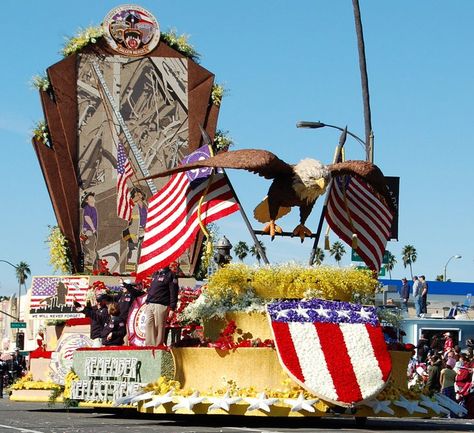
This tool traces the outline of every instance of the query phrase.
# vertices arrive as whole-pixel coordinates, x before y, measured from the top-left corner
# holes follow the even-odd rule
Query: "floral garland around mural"
[[[50,258],[50,262],[55,272],[59,272],[62,274],[70,274],[72,270],[72,265],[70,259],[70,251],[68,246],[68,242],[66,238],[63,234],[58,226],[49,226],[50,231],[47,238],[46,242],[49,246]]]
[[[32,132],[35,139],[41,142],[45,145],[50,146],[50,136],[49,129],[45,121],[44,120],[42,121],[38,121],[35,126]]]

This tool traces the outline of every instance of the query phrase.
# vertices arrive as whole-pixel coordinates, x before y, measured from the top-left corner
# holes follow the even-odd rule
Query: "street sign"
[[[364,262],[364,261],[357,253],[354,249],[352,249],[351,254],[351,260],[355,262]],[[385,251],[383,257],[382,263],[384,264],[388,264],[389,256],[389,251]]]
[[[10,324],[10,328],[13,329],[23,329],[27,327],[26,324],[27,326],[26,322],[11,322]]]

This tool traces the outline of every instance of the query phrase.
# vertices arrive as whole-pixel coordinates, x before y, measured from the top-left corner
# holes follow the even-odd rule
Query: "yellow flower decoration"
[[[55,389],[60,390],[61,386],[51,381],[33,381],[33,377],[31,373],[29,373],[23,377],[15,382],[11,387],[12,390],[51,390]]]
[[[50,227],[50,232],[47,238],[46,242],[49,246],[50,254],[50,263],[55,271],[58,271],[62,274],[70,274],[72,266],[69,257],[69,252],[68,241],[57,226]]]
[[[73,384],[74,381],[79,380],[79,376],[71,369],[69,372],[65,377],[64,394],[64,398],[70,399],[71,397],[72,388]]]
[[[306,267],[294,264],[275,266],[266,266],[259,268],[252,268],[243,264],[229,264],[216,272],[209,281],[208,294],[211,299],[227,298],[231,297],[235,301],[249,289],[253,290],[256,296],[266,301],[279,298],[301,299],[306,298],[312,298],[335,299],[343,301],[361,301],[374,296],[379,284],[377,280],[370,271],[348,268],[314,267]]]

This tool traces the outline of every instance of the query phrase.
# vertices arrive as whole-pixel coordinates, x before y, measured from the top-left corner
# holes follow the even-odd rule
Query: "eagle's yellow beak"
[[[315,182],[321,190],[323,194],[326,189],[327,185],[326,179],[323,177],[322,177]]]

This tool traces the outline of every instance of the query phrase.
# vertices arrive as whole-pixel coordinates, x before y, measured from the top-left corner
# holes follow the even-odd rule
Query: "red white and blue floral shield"
[[[268,305],[267,309],[279,358],[283,367],[294,380],[307,390],[322,399],[343,406],[348,406],[373,398],[385,387],[391,372],[391,360],[374,307],[342,302],[313,299],[306,301],[282,300]]]

